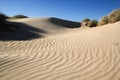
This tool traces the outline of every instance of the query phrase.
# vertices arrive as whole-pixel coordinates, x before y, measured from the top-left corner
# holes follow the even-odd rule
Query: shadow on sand
[[[0,32],[0,41],[4,41],[3,40],[7,41],[12,40],[17,40],[15,41],[20,40],[29,40],[37,38],[39,38],[44,37],[42,35],[43,33],[47,33],[47,32],[41,29],[36,28],[32,26],[30,26],[26,24],[18,22],[9,22],[7,23],[14,26],[12,27],[10,27],[14,30],[10,32]]]
[[[0,41],[7,40],[7,41],[10,40],[29,40],[37,38],[41,38],[45,36],[42,35],[48,33],[48,32],[38,28],[36,28],[33,26],[28,25],[24,23],[16,22],[9,22],[5,21],[8,23],[5,23],[4,26],[2,25],[0,25],[0,26],[4,27],[6,26],[5,25],[8,25],[6,27],[11,26],[8,28],[12,28],[13,31],[9,32],[0,32]],[[51,19],[50,17],[50,22],[56,25],[57,28],[57,25],[62,27],[71,28],[78,28],[82,25],[78,22],[70,21],[56,18],[52,17]]]
[[[77,22],[65,20],[52,17],[51,19],[50,17],[50,21],[55,24],[58,25],[69,28],[79,28],[81,26],[80,22]]]

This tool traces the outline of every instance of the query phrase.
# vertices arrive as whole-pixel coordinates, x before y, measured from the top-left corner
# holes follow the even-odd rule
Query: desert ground
[[[19,25],[20,27],[20,31],[5,34],[1,34],[0,41],[0,80],[120,80],[120,22],[112,23],[114,24],[109,24],[102,26],[92,28],[84,27],[80,27],[79,23],[66,21],[57,19],[55,18],[28,18],[24,19],[14,19],[8,20],[14,23],[12,24]]]

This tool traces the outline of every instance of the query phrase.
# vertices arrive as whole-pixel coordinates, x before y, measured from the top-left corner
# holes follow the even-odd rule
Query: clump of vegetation
[[[104,16],[100,19],[99,24],[101,26],[109,23],[109,19],[108,16]]]
[[[87,18],[82,21],[83,22],[89,22],[90,20],[91,19]]]
[[[88,18],[84,19],[82,22],[82,26],[95,27],[99,25],[100,26],[105,25],[109,23],[114,23],[120,21],[120,9],[118,9],[111,12],[111,13],[106,16],[103,16],[99,21],[99,22],[96,20],[91,20]]]
[[[118,21],[120,21],[120,9],[112,11],[108,16],[109,18],[109,23],[114,23]]]
[[[95,27],[97,26],[98,22],[97,20],[91,20],[87,18],[82,21],[82,26]]]
[[[27,16],[21,15],[16,15],[11,18],[13,18],[17,19],[18,18],[29,18]]]
[[[96,27],[98,25],[98,21],[96,20],[92,20],[91,23],[90,27]]]
[[[90,24],[90,19],[87,18],[82,21],[82,26],[89,26]]]
[[[111,12],[111,13],[106,16],[104,16],[100,19],[99,24],[100,26],[110,23],[114,23],[120,21],[120,9],[118,9]]]

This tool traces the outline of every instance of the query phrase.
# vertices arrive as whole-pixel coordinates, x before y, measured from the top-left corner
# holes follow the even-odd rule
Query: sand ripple
[[[1,41],[0,43],[1,47],[0,52],[0,80],[120,80],[120,39],[116,37],[120,37],[118,34],[109,36],[102,34],[101,33],[102,29],[100,32],[96,27],[96,32],[95,29],[86,29],[86,33],[85,30],[81,31],[78,30],[62,34],[50,36],[43,38],[26,41],[5,41],[7,42]],[[120,31],[120,27],[116,27],[119,29]],[[116,32],[116,30],[110,29],[112,30]],[[107,29],[109,28],[104,27]]]

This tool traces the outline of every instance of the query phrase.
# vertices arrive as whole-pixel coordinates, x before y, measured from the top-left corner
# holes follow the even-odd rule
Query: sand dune
[[[8,33],[5,34],[7,35],[2,35],[0,34],[1,35],[0,40],[29,40],[37,38],[39,38],[49,35],[47,34],[52,35],[62,33],[66,32],[65,33],[67,32],[65,31],[69,29],[67,28],[76,28],[80,27],[80,23],[76,22],[70,21],[65,20],[56,18],[27,18],[23,19],[8,19],[10,20],[7,20],[11,22],[8,24],[13,24],[19,27],[18,31],[17,29],[16,32]]]
[[[39,19],[28,19],[14,20],[17,22],[21,22],[26,24],[32,26],[39,28],[48,32],[44,35],[48,35],[42,38],[38,38],[30,40],[16,41],[17,40],[11,41],[0,41],[0,47],[1,45],[0,52],[0,80],[120,80],[120,26],[120,22],[115,23],[113,24],[109,24],[101,27],[91,28],[72,28],[64,27],[61,25],[55,24],[50,22],[47,18],[41,19],[37,18]],[[44,26],[39,26],[39,25],[43,25]]]
[[[35,26],[34,27],[42,29],[46,31],[51,32],[57,31],[62,29],[63,30],[66,28],[76,28],[80,27],[80,23],[78,22],[76,22],[65,20],[52,17],[50,18],[33,18],[19,19],[14,19],[9,21],[20,22],[27,24],[31,26]]]

